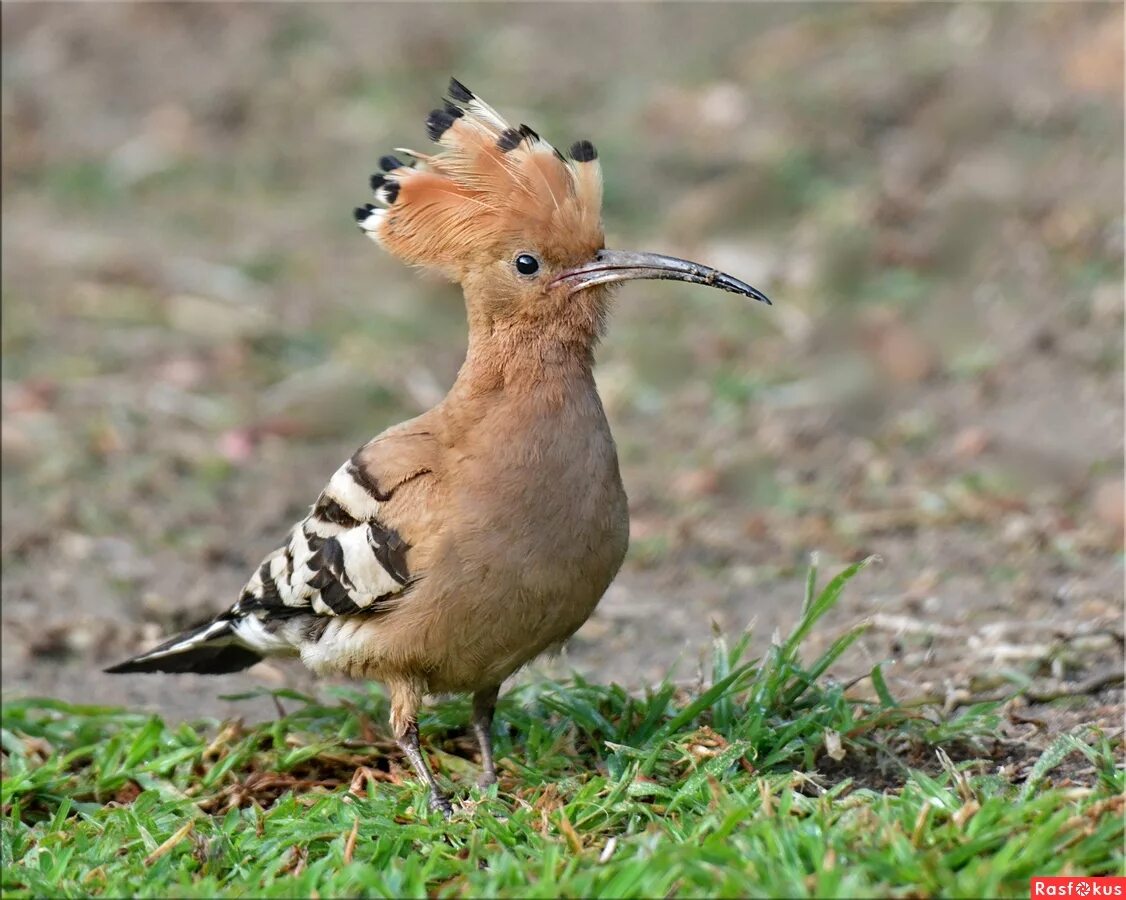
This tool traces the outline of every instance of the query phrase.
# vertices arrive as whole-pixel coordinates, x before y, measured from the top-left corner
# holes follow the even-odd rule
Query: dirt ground
[[[608,243],[675,253],[719,266],[768,291],[777,305],[755,309],[726,295],[652,282],[623,289],[597,369],[631,498],[632,548],[622,573],[562,659],[538,663],[527,677],[570,670],[639,687],[676,669],[693,679],[716,626],[733,635],[753,623],[757,649],[794,622],[811,553],[825,576],[870,553],[882,559],[856,579],[816,644],[863,620],[871,626],[838,675],[860,675],[884,659],[893,693],[955,705],[1028,684],[1036,719],[1047,732],[1099,720],[1121,733],[1123,636],[1123,17],[1119,4],[905,5],[73,5],[3,4],[3,245],[3,695],[47,694],[79,702],[129,704],[179,716],[272,715],[269,700],[218,701],[217,696],[285,685],[313,689],[298,667],[263,664],[237,677],[106,677],[99,668],[223,607],[345,456],[372,434],[438,400],[464,354],[464,315],[456,290],[400,266],[358,235],[350,219],[380,153],[426,142],[422,121],[452,75],[561,146],[590,137],[604,162]]]

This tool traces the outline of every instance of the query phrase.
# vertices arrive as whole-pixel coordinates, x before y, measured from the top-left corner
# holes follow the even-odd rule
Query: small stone
[[[1126,503],[1123,498],[1126,493],[1126,484],[1121,477],[1107,478],[1096,486],[1093,493],[1092,505],[1095,516],[1103,524],[1121,534],[1126,526]]]
[[[721,479],[718,472],[712,468],[703,467],[694,469],[680,471],[673,477],[672,488],[674,494],[682,499],[689,500],[714,495],[720,492],[721,486]]]
[[[218,449],[221,456],[229,462],[236,464],[246,463],[253,456],[256,444],[255,437],[249,429],[241,428],[235,428],[225,432],[218,438]]]
[[[880,310],[868,315],[862,325],[861,340],[881,372],[893,381],[905,384],[917,384],[930,377],[938,370],[939,360],[933,347],[910,325],[903,320],[896,311]]]
[[[952,447],[953,453],[959,458],[968,460],[977,458],[991,446],[991,437],[984,428],[971,426],[963,429],[956,434],[953,440]]]

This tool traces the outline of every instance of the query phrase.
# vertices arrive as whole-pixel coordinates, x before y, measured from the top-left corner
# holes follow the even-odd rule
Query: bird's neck
[[[513,324],[489,329],[471,329],[467,356],[451,392],[451,398],[466,401],[502,393],[519,397],[529,402],[540,400],[550,405],[563,404],[574,392],[593,391],[593,335],[571,329]]]

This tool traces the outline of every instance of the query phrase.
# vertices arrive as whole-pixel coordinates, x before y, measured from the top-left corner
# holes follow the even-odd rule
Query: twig
[[[195,819],[188,819],[181,827],[151,853],[145,859],[143,865],[149,866],[158,859],[165,855],[184,839],[194,829]]]
[[[345,863],[351,863],[353,859],[354,851],[360,823],[358,815],[354,821],[352,828],[346,840],[343,856]]]

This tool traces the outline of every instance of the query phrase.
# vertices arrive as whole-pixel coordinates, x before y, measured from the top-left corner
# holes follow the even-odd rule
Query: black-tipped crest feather
[[[504,152],[508,152],[515,149],[521,143],[525,136],[519,129],[510,128],[501,133],[496,142],[497,148]]]
[[[453,124],[456,118],[447,111],[443,109],[436,109],[431,112],[427,118],[426,123],[427,132],[430,139],[435,142],[439,142],[442,136]]]
[[[573,143],[569,150],[571,158],[578,162],[590,162],[596,160],[598,156],[597,150],[589,140],[581,140]]]
[[[448,91],[451,98],[458,102],[466,103],[476,98],[475,95],[457,79],[451,77],[449,84]]]
[[[433,265],[453,275],[467,252],[479,252],[483,245],[506,239],[513,230],[552,232],[583,248],[600,246],[603,241],[600,217],[602,182],[595,149],[589,141],[578,142],[572,149],[573,158],[561,153],[528,124],[511,125],[501,114],[455,78],[450,80],[447,98],[425,118],[428,137],[442,148],[432,154],[416,154],[396,148],[394,158],[382,158],[384,168],[403,159],[418,159],[419,166],[392,169],[390,179],[373,181],[376,202],[383,208],[395,203],[395,215],[378,216],[361,223],[362,231],[391,253],[411,262]],[[392,179],[400,183],[401,191],[388,185]]]

